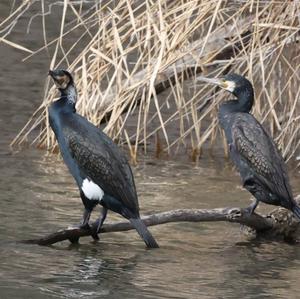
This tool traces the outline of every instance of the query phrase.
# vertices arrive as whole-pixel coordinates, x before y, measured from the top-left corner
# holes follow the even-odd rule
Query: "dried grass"
[[[65,66],[75,75],[79,94],[77,110],[98,126],[106,117],[110,116],[104,130],[112,137],[128,144],[132,158],[136,160],[138,148],[141,144],[145,151],[150,147],[169,152],[187,148],[193,157],[198,157],[206,143],[211,148],[218,140],[221,145],[224,139],[217,124],[216,116],[218,103],[226,97],[224,92],[216,92],[213,86],[196,85],[193,79],[195,73],[201,71],[208,76],[221,75],[229,71],[245,75],[255,83],[256,101],[253,113],[270,130],[288,160],[299,152],[300,118],[299,119],[300,75],[299,29],[300,5],[295,1],[214,1],[210,0],[194,1],[173,0],[145,1],[126,0],[101,2],[68,0],[49,5],[61,5],[62,14],[59,37],[51,42],[46,42],[46,22],[43,16],[43,26],[45,46],[32,53],[28,58],[45,49],[54,48],[50,68]],[[12,145],[22,144],[36,128],[40,128],[40,133],[31,143],[53,149],[56,143],[47,121],[47,108],[56,96],[55,88],[51,86],[46,92],[43,102],[23,129],[13,141]],[[30,1],[23,1],[22,5],[13,12],[11,16],[0,25],[0,29],[11,24],[24,11],[29,9]],[[83,38],[85,43],[77,57],[70,63],[71,52],[81,44]],[[77,37],[77,41],[69,47],[64,47],[68,39],[72,35]],[[48,14],[46,1],[41,0],[42,16]],[[157,95],[166,87],[171,87],[162,95]]]

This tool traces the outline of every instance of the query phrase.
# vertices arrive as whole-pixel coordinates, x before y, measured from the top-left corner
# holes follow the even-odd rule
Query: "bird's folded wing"
[[[238,117],[235,121],[232,127],[232,133],[233,145],[242,158],[262,182],[274,193],[283,198],[290,198],[292,195],[285,166],[284,161],[274,143],[269,136],[255,118],[250,115],[241,117]],[[251,117],[251,121],[247,120]]]
[[[135,212],[139,210],[137,196],[133,177],[131,169],[125,157],[116,145],[105,135],[100,130],[96,131],[95,129],[91,130],[83,131],[77,129],[75,130],[69,127],[64,127],[64,134],[72,157],[76,162],[81,172],[91,179],[94,183],[98,184],[105,193],[113,197],[123,203],[126,207]]]

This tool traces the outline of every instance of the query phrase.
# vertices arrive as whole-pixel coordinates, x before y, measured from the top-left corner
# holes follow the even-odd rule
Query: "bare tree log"
[[[141,217],[147,226],[151,226],[174,222],[201,222],[224,221],[242,224],[244,226],[248,227],[247,233],[251,232],[257,234],[267,234],[272,236],[279,235],[286,237],[291,235],[296,229],[298,224],[287,210],[283,209],[276,209],[272,215],[264,216],[256,214],[249,215],[244,209],[236,208],[219,208],[215,209],[187,209],[173,210]],[[26,243],[42,245],[50,245],[61,241],[68,240],[75,243],[80,237],[92,235],[96,228],[96,223],[93,223],[90,230],[77,228],[72,228],[61,230],[41,238],[22,241]],[[127,231],[133,229],[132,225],[128,222],[121,221],[105,224],[103,226],[100,233],[116,232]]]

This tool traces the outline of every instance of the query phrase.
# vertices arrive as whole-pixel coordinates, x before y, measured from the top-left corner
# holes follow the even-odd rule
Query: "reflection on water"
[[[0,75],[1,92],[0,111],[1,137],[0,142],[0,255],[0,298],[274,298],[297,298],[299,293],[300,261],[300,247],[274,242],[241,242],[238,225],[218,223],[179,223],[150,228],[162,248],[158,250],[146,250],[143,243],[135,232],[104,234],[100,243],[94,243],[88,238],[83,239],[81,246],[71,246],[66,242],[50,247],[43,247],[20,244],[18,240],[35,237],[78,222],[81,216],[82,205],[75,185],[62,162],[55,156],[45,156],[45,153],[31,148],[18,153],[11,153],[8,146],[10,140],[22,126],[40,101],[43,87],[41,76],[47,72],[48,62],[42,55],[25,64],[20,62],[21,54],[0,44],[0,53],[3,58]],[[221,158],[200,160],[199,166],[189,162],[152,160],[146,157],[134,170],[143,214],[175,208],[205,208],[227,206],[244,206],[249,204],[249,194],[239,188],[239,179],[228,165]],[[291,184],[296,187],[295,193],[299,193],[299,177],[295,177]],[[113,220],[118,217],[110,212],[107,220]],[[15,31],[15,38],[24,38],[21,32]],[[2,2],[0,13],[5,13]],[[258,209],[263,210],[267,206],[261,205]],[[30,71],[30,76],[23,75]]]
[[[100,243],[94,243],[88,238],[83,239],[80,246],[70,246],[67,242],[49,247],[43,247],[20,244],[15,241],[40,235],[79,222],[82,206],[72,179],[61,161],[55,156],[45,157],[43,152],[29,149],[16,155],[7,155],[2,167],[0,212],[1,218],[0,234],[1,238],[0,287],[1,298],[50,298],[284,298],[288,296],[295,299],[299,290],[297,278],[300,274],[300,252],[298,247],[275,242],[241,242],[238,225],[217,223],[177,223],[150,228],[161,246],[160,250],[146,250],[143,243],[135,232],[103,234]],[[152,160],[146,159],[134,169],[143,213],[184,207],[191,208],[246,205],[249,195],[238,187],[239,179],[233,175],[230,167],[225,168],[217,166],[213,161],[201,161],[200,168],[191,163]],[[108,219],[117,219],[116,215],[110,213]],[[262,205],[259,209],[267,208]]]

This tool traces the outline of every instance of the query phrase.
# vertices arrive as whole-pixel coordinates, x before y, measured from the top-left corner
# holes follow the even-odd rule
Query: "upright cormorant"
[[[230,74],[220,79],[215,79],[203,77],[197,77],[198,80],[214,84],[232,93],[237,99],[227,101],[220,106],[218,117],[220,124],[224,131],[229,147],[230,157],[240,173],[243,185],[255,198],[255,201],[249,206],[248,211],[252,214],[260,201],[265,203],[283,207],[289,209],[300,219],[300,208],[296,203],[293,197],[284,161],[273,140],[258,121],[250,113],[254,100],[254,93],[252,85],[247,79],[242,76],[235,74]]]
[[[88,224],[91,213],[95,206],[99,204],[103,206],[102,212],[99,218],[97,233],[93,238],[96,238],[106,217],[108,209],[113,211],[121,215],[130,221],[146,244],[150,248],[155,248],[159,246],[141,219],[139,213],[139,207],[136,189],[131,168],[126,158],[114,142],[98,128],[76,112],[75,108],[77,97],[77,91],[71,74],[65,70],[59,70],[48,71],[61,94],[59,100],[52,103],[49,109],[49,119],[50,125],[56,136],[63,159],[76,182],[78,186],[83,204],[85,209],[81,226],[88,228]]]

